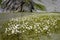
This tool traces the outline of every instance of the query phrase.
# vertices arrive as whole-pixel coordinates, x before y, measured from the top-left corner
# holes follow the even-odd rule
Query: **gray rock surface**
[[[60,12],[60,0],[41,0],[41,2],[38,0],[33,0],[37,3],[42,4],[46,6],[47,12]]]
[[[45,5],[45,6],[47,10],[45,11],[50,12],[60,12],[60,0],[52,0],[54,1],[50,0],[33,0],[34,2],[40,4]],[[37,10],[37,12],[41,12],[41,10]],[[25,7],[24,9],[29,9]],[[1,8],[0,11],[1,13]]]
[[[28,1],[28,2],[25,0],[3,0],[1,4],[1,8],[5,10],[10,10],[11,12],[11,10],[19,12],[22,12],[26,11],[29,12],[27,11],[32,12],[33,8],[34,9],[33,5],[33,1],[31,0]]]

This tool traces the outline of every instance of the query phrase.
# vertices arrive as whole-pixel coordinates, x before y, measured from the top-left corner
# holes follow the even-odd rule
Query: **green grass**
[[[15,14],[12,15],[13,16],[15,15],[16,17],[10,17],[10,19],[5,22],[3,22],[3,24],[2,24],[2,28],[0,29],[1,30],[0,33],[1,33],[1,36],[0,37],[2,37],[1,40],[55,40],[58,39],[59,40],[60,38],[58,39],[58,38],[55,39],[55,37],[54,38],[52,37],[52,35],[59,34],[60,35],[60,14],[59,13],[38,13],[38,14],[37,13],[30,13],[30,14],[29,13],[22,13],[22,14],[20,14],[21,16],[17,16],[19,13],[17,13],[17,15]],[[41,38],[41,37],[44,37],[44,38]],[[5,16],[7,16],[4,14]],[[57,35],[56,37],[58,37]],[[45,37],[47,37],[46,39]],[[2,17],[1,20],[2,20]],[[44,37],[44,36],[46,36]],[[10,15],[11,16],[11,15]],[[3,18],[4,18],[4,17]],[[8,18],[8,17],[7,17]],[[6,19],[5,19],[6,20]],[[60,36],[59,36],[60,37]],[[52,37],[52,38],[51,37]],[[45,38],[45,39],[44,38]],[[52,38],[53,38],[53,39]]]

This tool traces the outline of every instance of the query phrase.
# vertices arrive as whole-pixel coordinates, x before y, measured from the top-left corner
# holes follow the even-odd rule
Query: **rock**
[[[5,10],[15,11],[20,12],[32,12],[33,8],[34,10],[33,1],[32,0],[28,0],[30,1],[27,0],[29,2],[26,2],[26,0],[9,0],[3,0],[1,4],[1,8]]]

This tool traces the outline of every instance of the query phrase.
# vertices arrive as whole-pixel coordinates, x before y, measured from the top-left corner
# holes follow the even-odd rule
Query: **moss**
[[[44,35],[48,36],[46,35],[51,36],[52,33],[57,33],[57,30],[59,34],[60,32],[59,33],[60,29],[60,15],[51,15],[53,14],[49,15],[45,15],[37,14],[32,14],[34,15],[24,16],[21,18],[22,17],[18,18],[14,18],[10,20],[5,23],[4,24],[2,29],[1,30],[3,31],[3,35],[2,35],[4,39],[3,40],[19,40],[17,39],[24,40],[40,40],[40,36],[43,35]],[[5,29],[4,31],[2,30]],[[16,36],[19,35],[18,37]],[[7,31],[6,29],[7,27]],[[6,30],[6,34],[5,32]],[[6,38],[8,37],[8,39]],[[16,32],[16,30],[17,30],[17,31]],[[12,33],[12,31],[13,31],[13,32]],[[12,38],[13,39],[11,39],[11,38]],[[7,35],[8,35],[8,36],[7,36]]]

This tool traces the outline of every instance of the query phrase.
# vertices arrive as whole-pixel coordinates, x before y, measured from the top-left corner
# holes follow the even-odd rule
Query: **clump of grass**
[[[37,15],[32,15],[28,16],[20,18],[13,18],[6,23],[5,22],[3,26],[4,30],[4,34],[8,35],[9,36],[5,36],[5,37],[12,38],[14,36],[16,37],[12,39],[15,40],[19,40],[17,39],[24,40],[34,40],[32,39],[36,40],[40,40],[40,35],[47,35],[51,36],[52,33],[56,33],[59,29],[60,31],[60,24],[59,26],[60,22],[59,17],[55,16],[50,16],[52,15],[46,16],[48,15],[43,16]],[[8,38],[5,38],[6,39]],[[10,38],[10,40],[11,40],[11,39]],[[4,37],[3,37],[3,38],[4,38]]]

